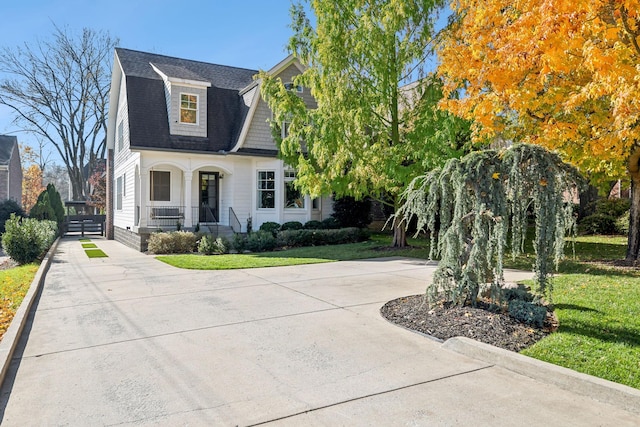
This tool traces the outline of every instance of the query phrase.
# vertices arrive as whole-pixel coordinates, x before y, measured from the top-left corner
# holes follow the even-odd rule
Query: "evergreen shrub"
[[[265,222],[260,226],[259,231],[266,231],[270,232],[274,237],[280,229],[280,224],[275,222]]]
[[[277,245],[276,239],[271,231],[260,230],[259,231],[246,235],[245,249],[254,252],[258,252],[269,251],[275,249]]]
[[[20,217],[25,217],[26,215],[24,211],[19,204],[15,201],[11,199],[6,199],[0,203],[0,236],[5,230],[5,223],[10,217],[12,213]]]
[[[198,247],[198,252],[206,255],[219,254],[223,254],[228,252],[229,248],[229,242],[226,238],[222,237],[215,238],[215,240],[212,236],[204,235],[200,240]]]
[[[193,252],[196,247],[196,236],[193,232],[185,231],[175,231],[171,232],[160,232],[151,234],[148,243],[148,250],[153,253],[158,254],[183,253],[188,253]]]
[[[10,217],[5,224],[5,232],[2,237],[2,245],[7,254],[19,264],[25,264],[36,261],[40,257],[47,251],[54,241],[57,235],[58,230],[55,221],[39,220],[31,218],[21,218],[12,213]]]
[[[340,223],[336,218],[332,217],[328,217],[322,221],[323,227],[325,229],[339,229],[340,227]]]
[[[369,198],[365,198],[362,200],[356,200],[354,197],[346,196],[334,200],[333,208],[334,212],[332,216],[337,220],[341,227],[350,227],[365,228],[372,222],[371,206],[371,202]]]
[[[307,222],[306,222],[303,227],[305,229],[309,229],[313,230],[322,229],[323,227],[323,223],[320,221],[315,220],[311,220]]]
[[[547,308],[534,303],[518,299],[516,299],[509,302],[508,309],[510,315],[517,320],[530,325],[538,327],[543,327],[547,312]]]
[[[617,218],[610,215],[600,213],[596,213],[583,218],[578,227],[581,232],[585,234],[599,234],[608,235],[617,233]]]
[[[290,221],[282,224],[281,228],[280,226],[280,231],[291,230],[299,230],[303,229],[303,225],[301,222],[295,221]]]

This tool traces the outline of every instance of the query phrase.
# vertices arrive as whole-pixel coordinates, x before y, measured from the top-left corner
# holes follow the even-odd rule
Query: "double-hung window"
[[[180,93],[180,123],[187,124],[198,124],[198,95],[192,94]]]
[[[305,197],[295,186],[294,182],[296,178],[296,171],[294,170],[288,169],[284,171],[285,199],[285,203],[284,207],[287,209],[305,209]]]
[[[292,82],[289,82],[284,84],[285,88],[289,91],[294,91],[298,93],[303,93],[303,87],[300,85],[296,85]]]
[[[170,201],[170,172],[166,171],[151,171],[150,176],[150,201]]]
[[[275,208],[275,171],[258,171],[257,193],[258,197],[257,206],[261,209],[271,209]]]
[[[122,194],[123,188],[123,181],[122,176],[121,176],[117,178],[116,183],[116,210],[122,210],[123,192]]]
[[[123,150],[124,144],[124,136],[123,132],[124,130],[123,125],[123,121],[122,120],[118,123],[117,130],[117,151],[119,152]]]

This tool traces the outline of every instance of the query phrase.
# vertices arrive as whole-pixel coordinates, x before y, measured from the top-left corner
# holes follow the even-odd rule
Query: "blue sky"
[[[194,0],[182,2],[163,0],[2,0],[2,24],[0,28],[0,46],[13,48],[26,43],[33,45],[36,41],[49,39],[54,30],[54,24],[78,35],[84,27],[106,31],[113,37],[119,38],[119,47],[208,62],[254,69],[268,69],[275,65],[287,55],[285,47],[291,34],[289,10],[292,0]],[[12,112],[8,107],[0,106],[0,134],[16,134],[20,143],[38,145],[35,137],[19,132],[19,127],[11,124]],[[0,79],[7,77],[0,72]]]
[[[111,36],[119,38],[121,47],[202,61],[255,69],[268,69],[275,65],[287,55],[285,46],[291,33],[289,13],[290,0],[193,0],[186,2],[154,0],[2,0],[3,18],[0,27],[0,46],[12,48],[25,43],[33,43],[40,39],[48,39],[54,30],[54,25],[67,28],[72,32],[79,33],[84,27],[107,31]],[[6,107],[0,106],[0,133],[12,133],[20,129],[11,123],[12,112]],[[35,138],[23,133],[15,133],[20,142],[35,143]]]

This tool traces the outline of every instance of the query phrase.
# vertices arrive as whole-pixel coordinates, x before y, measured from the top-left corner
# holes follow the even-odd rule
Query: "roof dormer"
[[[183,67],[172,65],[151,63],[152,68],[164,81],[168,120],[169,120],[169,134],[176,135],[202,137],[207,137],[207,89],[212,86],[210,82],[192,71]]]

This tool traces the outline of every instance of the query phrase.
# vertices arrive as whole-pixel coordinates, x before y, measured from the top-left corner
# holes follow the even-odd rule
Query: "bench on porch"
[[[184,213],[177,207],[151,207],[151,218],[161,220],[159,219],[170,220],[178,220],[184,218]]]

